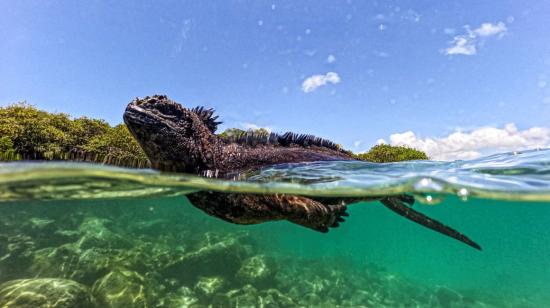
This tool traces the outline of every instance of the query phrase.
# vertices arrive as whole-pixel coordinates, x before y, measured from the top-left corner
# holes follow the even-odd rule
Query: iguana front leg
[[[255,224],[269,221],[286,220],[320,232],[328,232],[330,227],[337,227],[339,223],[344,221],[343,216],[349,216],[346,212],[346,206],[343,202],[336,205],[326,205],[321,202],[305,197],[292,195],[280,194],[267,195],[245,194],[237,194],[205,191],[191,194],[187,196],[193,205],[211,215],[233,223],[242,224]]]
[[[328,232],[330,228],[338,227],[341,222],[345,222],[343,217],[350,216],[347,212],[347,204],[343,202],[339,202],[335,204],[326,204],[317,200],[301,196],[289,195],[275,195],[279,209],[284,213],[287,220],[296,224],[324,233]]]

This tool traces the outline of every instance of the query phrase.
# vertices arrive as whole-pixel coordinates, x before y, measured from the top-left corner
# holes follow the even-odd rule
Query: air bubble
[[[457,193],[458,197],[463,201],[467,201],[469,196],[469,191],[465,188],[461,188]]]
[[[415,199],[421,203],[423,204],[430,205],[436,205],[442,202],[443,200],[443,196],[438,195],[426,194],[415,194]]]
[[[415,191],[434,192],[438,192],[443,190],[443,189],[442,185],[437,182],[436,182],[430,178],[423,178],[413,184],[413,187]]]

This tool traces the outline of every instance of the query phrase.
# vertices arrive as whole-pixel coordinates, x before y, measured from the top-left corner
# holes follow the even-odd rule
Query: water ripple
[[[435,195],[456,195],[464,200],[472,197],[505,200],[550,201],[550,149],[498,154],[474,160],[449,162],[420,161],[380,164],[358,161],[339,161],[276,165],[242,177],[240,181],[232,181],[181,174],[170,174],[149,170],[127,169],[93,164],[49,162],[45,163],[28,162],[0,163],[0,201],[26,200],[37,199],[44,200],[155,197],[160,196],[181,195],[202,190],[247,193],[282,193],[321,196],[366,196],[410,193],[420,196],[430,196],[426,200],[436,200]]]

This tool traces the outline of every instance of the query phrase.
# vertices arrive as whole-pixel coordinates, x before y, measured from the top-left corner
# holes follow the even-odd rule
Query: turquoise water
[[[371,164],[363,162],[329,162],[279,166],[243,176],[244,181],[225,181],[178,174],[163,174],[149,170],[134,170],[79,163],[7,163],[0,165],[0,281],[0,304],[17,303],[24,308],[41,294],[53,301],[61,297],[75,307],[207,307],[259,306],[270,307],[318,306],[331,307],[550,307],[550,149],[518,153],[506,153],[471,161],[447,162],[410,162],[386,164]],[[416,209],[468,235],[484,248],[478,251],[404,219],[375,202],[351,204],[347,221],[325,235],[285,222],[276,222],[247,226],[233,225],[209,216],[194,208],[185,198],[184,194],[204,189],[253,193],[285,193],[332,196],[362,196],[404,193],[412,194],[419,200]],[[41,284],[51,285],[56,280],[56,288],[39,289]],[[71,292],[54,292],[60,288]]]

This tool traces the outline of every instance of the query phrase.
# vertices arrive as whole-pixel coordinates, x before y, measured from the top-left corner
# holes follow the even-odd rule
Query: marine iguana
[[[354,160],[352,153],[344,150],[331,141],[309,135],[301,135],[289,132],[284,134],[258,134],[250,132],[228,138],[223,138],[215,134],[219,121],[213,110],[200,107],[189,109],[171,100],[165,94],[136,99],[129,103],[124,114],[124,121],[148,157],[154,169],[170,172],[182,172],[205,176],[215,176],[219,178],[230,178],[236,175],[283,163],[298,163],[318,161]],[[253,224],[277,220],[285,220],[321,232],[328,232],[329,228],[338,227],[345,217],[348,204],[364,201],[378,200],[389,209],[415,222],[481,250],[480,246],[461,233],[412,209],[414,198],[408,195],[357,198],[333,197],[311,197],[282,194],[252,194],[203,191],[186,195],[192,204],[210,215],[238,224]]]

